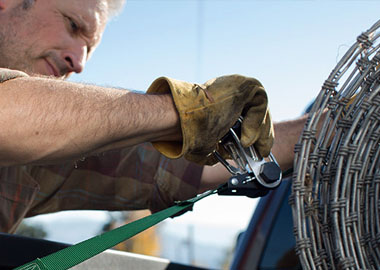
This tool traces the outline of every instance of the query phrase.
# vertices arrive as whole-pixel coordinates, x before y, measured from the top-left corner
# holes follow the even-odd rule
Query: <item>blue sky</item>
[[[151,0],[127,0],[127,4],[121,15],[112,21],[106,30],[103,41],[88,64],[83,74],[73,76],[71,80],[107,86],[112,86],[145,91],[154,79],[161,76],[167,76],[188,81],[201,83],[217,76],[236,73],[258,78],[267,89],[270,106],[274,121],[296,118],[319,91],[324,80],[347,49],[353,44],[360,33],[366,30],[380,18],[380,1],[290,1],[184,0],[171,1]],[[193,222],[199,226],[214,226],[225,232],[224,240],[231,244],[237,232],[246,226],[255,204],[251,199],[235,198],[225,198],[214,196],[196,206],[194,212],[166,223],[167,230],[175,230]],[[197,234],[201,241],[220,242],[220,237],[196,226]]]
[[[296,117],[318,92],[324,80],[335,65],[339,56],[352,44],[360,33],[370,27],[379,18],[380,1],[284,1],[188,0],[167,1],[153,0],[128,0],[125,8],[119,17],[112,21],[106,30],[103,41],[88,64],[84,74],[74,76],[72,80],[145,91],[153,80],[161,75],[189,81],[201,83],[217,76],[236,73],[258,78],[267,89],[274,121],[278,121]]]

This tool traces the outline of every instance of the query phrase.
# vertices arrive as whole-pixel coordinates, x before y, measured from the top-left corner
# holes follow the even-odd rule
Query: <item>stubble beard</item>
[[[34,57],[32,52],[33,44],[28,46],[24,41],[19,32],[17,27],[22,27],[26,25],[22,20],[25,19],[24,13],[28,11],[24,9],[20,8],[16,8],[9,14],[9,18],[2,21],[6,21],[6,23],[0,23],[0,68],[6,68],[13,69],[23,71],[27,73],[33,73],[33,61]]]

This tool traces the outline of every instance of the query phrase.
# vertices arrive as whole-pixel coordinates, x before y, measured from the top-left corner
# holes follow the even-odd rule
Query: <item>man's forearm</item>
[[[294,120],[291,120],[279,122],[274,124],[275,132],[275,138],[273,147],[272,152],[280,166],[283,172],[293,166],[294,156],[294,148],[301,134],[307,118],[307,114],[301,117]]]
[[[149,95],[133,93],[122,90],[66,82],[53,79],[35,78],[18,78],[0,84],[1,97],[0,102],[2,110],[0,117],[1,126],[0,135],[0,165],[14,165],[35,162],[53,162],[76,158],[94,152],[120,147],[134,145],[145,141],[166,140],[181,140],[181,134],[178,115],[170,95]]]

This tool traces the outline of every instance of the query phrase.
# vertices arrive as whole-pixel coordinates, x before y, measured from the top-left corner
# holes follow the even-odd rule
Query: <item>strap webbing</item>
[[[212,194],[216,193],[216,190],[212,190],[204,193],[198,196],[188,200],[180,202],[171,207],[156,213],[107,232],[66,248],[42,258],[38,258],[33,261],[16,268],[14,269],[31,270],[63,270],[68,269],[104,251],[159,223],[167,218],[192,208],[194,203]]]

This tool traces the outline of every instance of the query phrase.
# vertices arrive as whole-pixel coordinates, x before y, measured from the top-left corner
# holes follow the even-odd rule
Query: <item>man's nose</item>
[[[83,71],[86,62],[87,56],[87,48],[85,45],[77,43],[62,52],[62,57],[66,64],[70,73],[72,72],[79,73]]]

